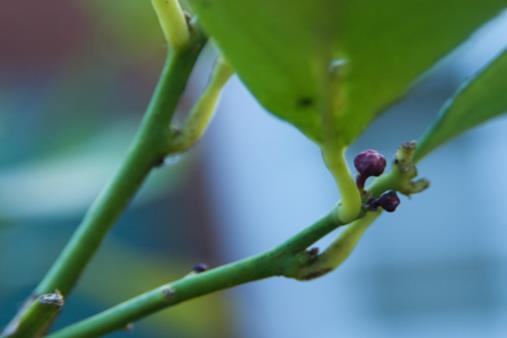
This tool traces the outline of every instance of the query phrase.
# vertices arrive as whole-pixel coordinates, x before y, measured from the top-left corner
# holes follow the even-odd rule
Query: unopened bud
[[[366,179],[372,176],[379,176],[383,173],[386,166],[386,161],[385,157],[374,149],[369,149],[362,152],[357,155],[354,160],[354,164],[359,174],[357,178],[356,182],[359,188],[363,189]]]
[[[195,264],[192,269],[195,273],[201,273],[206,271],[210,268],[209,267],[207,264],[203,263],[197,263],[199,264]]]
[[[382,207],[385,211],[390,212],[394,212],[400,203],[400,199],[395,191],[388,191],[383,194],[377,199],[375,204],[378,206]]]

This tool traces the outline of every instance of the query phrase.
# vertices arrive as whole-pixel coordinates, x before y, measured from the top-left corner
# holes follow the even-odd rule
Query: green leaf
[[[318,88],[322,78],[322,71],[326,69],[332,56],[332,48],[336,39],[337,5],[336,0],[214,0],[193,0],[189,2],[197,14],[200,22],[218,46],[226,58],[233,66],[242,80],[266,109],[295,125],[312,138],[319,139],[321,126],[321,118],[315,109],[319,92]]]
[[[441,111],[438,118],[435,122],[424,135],[419,143],[415,157],[418,161],[437,147],[466,131],[490,119],[507,112],[507,95],[505,95],[507,88],[507,49],[505,49],[496,59],[485,67],[467,83],[460,88],[451,100],[448,101]]]
[[[191,0],[191,4],[202,24],[246,85],[266,109],[293,124],[317,142],[322,143],[331,136],[334,143],[348,144],[354,140],[378,113],[406,92],[411,84],[437,61],[462,42],[476,29],[506,7],[506,0],[411,0],[298,0]],[[329,64],[336,59],[339,65],[331,73]]]
[[[352,140],[370,123],[373,118],[406,93],[412,83],[440,59],[468,38],[471,33],[506,7],[507,0],[410,0],[351,0],[343,2],[341,19],[343,31],[338,42],[338,50],[343,52],[348,64],[343,78],[345,97],[338,132],[348,141]]]

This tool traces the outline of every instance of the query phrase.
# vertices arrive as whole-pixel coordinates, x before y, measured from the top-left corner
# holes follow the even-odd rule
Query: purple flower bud
[[[362,152],[357,155],[354,160],[354,164],[359,174],[357,178],[356,182],[359,188],[363,189],[366,179],[371,176],[379,176],[383,173],[386,166],[386,158],[374,149],[369,149]]]
[[[380,176],[383,172],[386,166],[386,160],[383,155],[376,151],[377,150],[369,149],[362,152],[357,155],[354,160],[354,164],[356,168],[360,175],[368,177],[373,176]]]
[[[199,264],[195,264],[192,269],[195,273],[201,273],[206,271],[210,268],[209,267],[207,264],[203,263],[197,263]]]
[[[395,211],[397,207],[400,203],[400,199],[395,191],[388,191],[381,195],[375,202],[376,205],[382,207],[385,211],[390,212],[391,212]]]

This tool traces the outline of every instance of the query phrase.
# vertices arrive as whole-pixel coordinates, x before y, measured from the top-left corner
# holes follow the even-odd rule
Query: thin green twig
[[[304,231],[277,248],[268,252],[254,256],[198,274],[193,274],[140,295],[103,312],[51,334],[49,338],[99,337],[112,331],[124,328],[130,323],[160,310],[194,298],[220,290],[273,276],[285,275],[286,271],[291,271],[293,265],[300,265],[304,260],[303,255],[296,261],[297,256],[294,251],[313,243],[316,233],[327,233],[344,224],[338,223],[336,218],[328,215],[311,226],[312,231]],[[306,257],[312,254],[306,253]]]
[[[381,210],[370,212],[368,212],[361,218],[351,224],[320,254],[306,266],[297,270],[297,274],[293,277],[300,280],[307,280],[315,278],[334,270],[337,268],[349,257],[369,226],[380,216]]]
[[[92,205],[81,224],[55,263],[36,289],[36,294],[40,294],[59,290],[65,297],[74,285],[85,267],[98,248],[102,240],[121,213],[126,207],[152,168],[158,164],[166,155],[164,147],[166,143],[167,130],[196,59],[199,54],[205,40],[199,33],[186,48],[174,50],[170,53],[151,102],[148,108],[144,119],[124,162],[117,173]]]
[[[61,309],[64,304],[64,300],[62,296],[59,292],[55,292],[32,297],[28,299],[19,314],[2,333],[3,337],[13,338],[42,337],[48,329],[49,324]]]
[[[186,19],[178,0],[152,0],[152,5],[157,15],[164,36],[170,48],[179,49],[185,46],[191,38],[191,33],[187,24]]]
[[[216,110],[222,92],[225,85],[234,72],[231,66],[220,56],[215,64],[208,84],[196,103],[191,110],[186,119],[182,128],[171,132],[172,133],[169,137],[168,151],[172,153],[181,152],[187,150],[197,142],[204,134]]]
[[[89,318],[67,327],[49,336],[51,338],[97,337],[118,329],[124,328],[130,323],[145,317],[160,310],[191,299],[217,291],[265,278],[277,276],[282,276],[299,279],[308,279],[317,277],[334,269],[347,258],[370,223],[374,221],[380,212],[368,212],[351,225],[329,248],[320,255],[314,250],[308,250],[310,246],[337,228],[345,224],[337,215],[338,204],[331,212],[313,224],[270,251],[219,267],[202,273],[190,275],[181,279],[140,295]],[[398,173],[391,179],[374,183],[370,189],[380,193],[400,185],[400,181],[411,180],[414,176],[405,174],[397,168],[400,162],[398,157],[393,171]],[[401,147],[407,151],[400,152],[409,160],[413,150]]]
[[[171,49],[167,59],[158,84],[141,125],[124,161],[116,174],[91,206],[81,223],[62,252],[34,292],[35,298],[39,295],[53,292],[57,289],[65,298],[78,280],[81,274],[99,247],[102,241],[112,226],[126,207],[152,169],[162,162],[167,153],[166,145],[169,126],[180,98],[197,58],[205,43],[206,39],[199,29],[193,28],[191,37],[185,45]],[[31,313],[30,316],[38,317],[38,314]],[[23,314],[26,309],[21,309],[21,313],[17,317]]]

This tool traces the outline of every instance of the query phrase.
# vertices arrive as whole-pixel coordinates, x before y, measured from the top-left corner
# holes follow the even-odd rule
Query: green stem
[[[242,284],[278,275],[286,275],[292,268],[295,255],[342,224],[334,217],[335,211],[331,213],[271,251],[226,265],[198,274],[191,275],[138,296],[98,314],[61,330],[49,336],[52,338],[97,337],[118,329],[124,328],[130,323],[160,310],[193,298]]]
[[[270,251],[232,263],[198,274],[191,275],[138,296],[98,314],[67,327],[49,336],[53,338],[96,337],[125,327],[130,323],[162,309],[166,308],[190,299],[242,284],[261,279],[276,276],[283,276],[299,279],[315,278],[335,268],[347,258],[368,226],[381,212],[368,212],[363,218],[359,219],[343,232],[341,236],[322,254],[318,256],[313,250],[307,250],[310,246],[340,226],[347,224],[338,215],[337,209],[344,203],[338,203],[338,206],[322,218]],[[383,181],[378,183],[374,182],[370,189],[380,194],[385,191],[392,189],[400,183],[396,180],[405,180],[403,176],[395,175],[395,179]]]
[[[373,197],[377,197],[385,191],[390,189],[395,190],[409,196],[412,194],[421,192],[429,187],[429,181],[423,178],[415,180],[413,180],[417,175],[417,169],[414,160],[414,155],[416,151],[416,143],[413,141],[402,144],[396,154],[396,159],[390,172],[376,179],[368,190]]]
[[[376,211],[374,212],[369,212],[363,217],[350,224],[324,251],[308,264],[296,272],[298,273],[294,277],[301,280],[306,280],[318,277],[339,267],[350,255],[369,226],[378,218],[382,211]]]
[[[358,217],[361,210],[362,202],[361,195],[359,190],[347,164],[346,157],[346,147],[329,147],[323,147],[323,154],[325,162],[330,171],[333,175],[338,187],[342,199],[337,209],[338,214],[337,216],[345,223],[349,223]]]
[[[377,178],[376,177],[372,186],[368,187],[368,192],[375,198],[380,196],[384,192],[390,189],[398,190],[398,183],[401,176],[399,171],[396,168],[388,173]]]
[[[56,292],[54,293],[45,294],[29,299],[18,316],[12,321],[2,334],[2,337],[14,338],[42,337],[48,328],[49,324],[61,309],[64,303],[64,299],[60,293]]]
[[[160,79],[139,130],[128,152],[125,160],[116,174],[91,206],[80,225],[58,258],[35,290],[35,296],[58,290],[65,297],[76,283],[79,277],[99,247],[102,241],[112,226],[129,203],[153,167],[160,163],[166,155],[167,131],[175,110],[197,58],[206,40],[199,30],[195,29],[188,43],[181,48],[171,50],[169,54]]]
[[[273,263],[272,253],[262,255],[256,256],[198,274],[191,275],[169,284],[160,287],[129,300],[94,316],[63,329],[49,336],[53,338],[60,338],[99,337],[115,330],[121,329],[130,323],[167,307],[219,290],[272,276],[278,272]]]
[[[89,261],[97,250],[106,234],[130,201],[150,171],[165,155],[163,147],[166,141],[166,132],[196,59],[203,45],[204,39],[200,36],[185,48],[180,50],[174,50],[170,53],[153,97],[149,105],[144,119],[124,162],[117,173],[92,205],[81,224],[76,231],[63,251],[36,290],[36,294],[46,293],[58,289],[65,297],[72,288]]]
[[[215,112],[223,89],[225,85],[234,72],[230,65],[220,57],[215,64],[210,80],[205,90],[190,112],[180,132],[174,137],[169,139],[168,151],[172,153],[179,152],[186,150],[195,144],[204,134]]]
[[[186,19],[178,0],[152,0],[152,5],[156,13],[165,38],[170,48],[178,49],[184,47],[188,42],[191,36],[189,28],[187,24]]]

